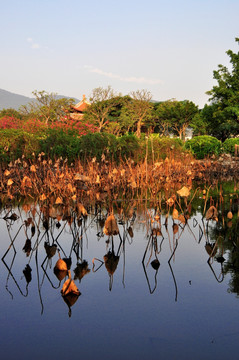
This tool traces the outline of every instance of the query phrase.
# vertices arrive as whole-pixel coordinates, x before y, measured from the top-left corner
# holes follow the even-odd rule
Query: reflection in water
[[[109,290],[112,291],[114,276],[121,260],[123,265],[123,276],[122,283],[125,288],[125,267],[127,255],[127,246],[134,247],[133,241],[141,231],[146,239],[144,250],[141,255],[143,271],[150,294],[154,293],[157,289],[158,277],[162,267],[162,260],[166,258],[175,290],[175,302],[178,298],[177,274],[174,268],[175,259],[186,229],[198,245],[205,239],[204,248],[208,256],[206,264],[212,272],[217,282],[223,282],[226,273],[231,272],[230,291],[236,292],[239,296],[239,249],[238,228],[238,200],[236,196],[235,201],[230,201],[230,215],[224,203],[214,205],[211,198],[208,210],[205,203],[201,204],[202,214],[198,213],[199,207],[197,203],[193,209],[194,203],[170,198],[166,205],[166,209],[162,209],[161,205],[153,209],[145,206],[126,206],[122,203],[118,203],[108,211],[96,205],[85,209],[82,204],[73,209],[68,206],[58,205],[41,207],[32,205],[25,211],[21,208],[17,209],[2,208],[2,221],[5,222],[10,242],[1,260],[7,269],[5,288],[13,299],[13,294],[9,289],[9,279],[11,278],[22,296],[27,297],[33,272],[36,271],[39,297],[43,314],[44,308],[44,299],[42,295],[42,286],[47,280],[53,289],[59,291],[68,307],[70,317],[72,306],[76,303],[81,293],[74,281],[79,280],[80,285],[87,274],[96,274],[104,266],[109,276]],[[19,281],[14,271],[14,264],[19,254],[15,245],[17,239],[22,237],[26,239],[22,249],[28,261],[22,271],[25,282],[25,286],[20,286]],[[92,270],[89,266],[92,260],[84,256],[83,252],[87,249],[88,233],[94,231],[96,242],[102,247],[104,237],[106,249],[103,254],[99,255],[99,246],[96,246],[95,255],[92,261]],[[72,279],[71,271],[72,263],[74,275]],[[35,269],[32,263],[35,258]],[[67,236],[67,241],[61,241]]]

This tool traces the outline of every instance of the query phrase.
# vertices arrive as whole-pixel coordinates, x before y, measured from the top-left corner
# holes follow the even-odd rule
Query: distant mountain
[[[4,109],[3,108],[7,109],[8,108],[12,108],[18,110],[21,105],[25,105],[34,99],[21,95],[9,92],[9,91],[4,90],[0,89],[0,110]]]
[[[34,98],[32,98],[17,94],[1,89],[0,90],[0,110],[4,109],[12,108],[18,110],[20,106],[25,105],[34,100]],[[56,98],[69,98],[68,96],[58,95],[57,94]],[[80,100],[75,98],[74,98],[73,98],[77,104]]]

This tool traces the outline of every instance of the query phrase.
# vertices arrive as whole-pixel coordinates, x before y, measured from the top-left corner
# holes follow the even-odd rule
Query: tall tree
[[[124,107],[122,113],[122,117],[127,125],[129,130],[133,125],[136,127],[136,136],[139,138],[141,135],[141,130],[142,126],[152,119],[152,113],[153,105],[151,102],[152,96],[150,92],[144,89],[142,90],[138,90],[130,93],[129,95],[131,99]]]
[[[167,132],[171,131],[182,139],[186,138],[185,137],[186,129],[190,126],[194,117],[198,112],[198,107],[192,102],[188,100],[183,101],[179,101],[172,99],[161,103],[156,107],[155,113],[157,117],[156,124]]]
[[[31,117],[35,117],[41,119],[47,124],[51,122],[57,121],[64,117],[72,104],[76,101],[71,98],[60,98],[54,93],[49,93],[43,90],[44,91],[34,91],[32,92],[35,97],[35,100],[26,105],[20,107],[20,111],[23,115]]]
[[[239,134],[239,52],[235,53],[231,50],[225,52],[229,56],[231,65],[231,70],[220,64],[218,66],[218,70],[213,71],[213,78],[217,81],[217,85],[213,86],[212,90],[208,91],[207,93],[210,97],[213,107],[213,114],[209,125],[209,129],[210,134],[215,136],[223,141],[228,137]],[[235,38],[235,40],[239,45],[239,38]]]
[[[112,88],[109,86],[105,88],[100,87],[93,89],[92,94],[90,98],[91,105],[86,110],[84,114],[84,120],[95,125],[97,128],[98,132],[102,132],[104,130],[110,119],[110,113],[115,109],[117,102],[118,97]]]

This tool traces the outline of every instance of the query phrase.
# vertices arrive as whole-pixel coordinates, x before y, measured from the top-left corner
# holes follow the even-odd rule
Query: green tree
[[[136,136],[140,139],[142,126],[148,123],[152,120],[152,113],[153,105],[151,102],[152,96],[150,92],[144,89],[142,90],[138,90],[130,93],[129,95],[131,99],[124,107],[122,111],[121,118],[128,130],[133,127],[137,128],[136,129]]]
[[[93,89],[92,94],[90,98],[91,105],[86,110],[84,114],[84,121],[94,124],[97,128],[98,132],[102,132],[110,121],[110,113],[115,109],[117,104],[118,98],[111,86],[109,86],[105,88],[100,87]]]
[[[212,90],[208,91],[207,93],[210,97],[213,107],[212,117],[208,129],[209,133],[223,141],[227,138],[233,135],[237,135],[239,132],[239,66],[239,52],[235,53],[231,50],[229,50],[225,53],[229,56],[231,65],[231,70],[220,64],[218,66],[218,70],[213,71],[213,78],[217,81],[217,85],[213,86]],[[235,40],[239,45],[239,38],[235,38]]]
[[[156,117],[155,122],[159,129],[162,129],[164,136],[168,132],[172,132],[176,135],[180,137],[181,140],[185,138],[186,129],[191,125],[193,119],[198,112],[198,107],[192,102],[188,100],[182,101],[178,101],[173,99],[163,102],[159,103],[155,110],[155,115]]]
[[[69,110],[71,106],[75,101],[71,98],[60,98],[54,93],[49,93],[43,90],[44,91],[34,91],[32,92],[36,99],[26,105],[25,105],[20,108],[20,112],[24,115],[30,117],[35,117],[40,119],[47,124],[50,122],[54,122],[59,120],[65,116]]]

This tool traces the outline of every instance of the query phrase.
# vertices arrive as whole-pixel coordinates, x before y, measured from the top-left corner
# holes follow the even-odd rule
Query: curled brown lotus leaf
[[[22,186],[25,187],[25,186],[28,187],[32,187],[32,183],[30,178],[28,176],[24,176],[22,180]]]
[[[176,224],[173,224],[173,234],[176,234],[178,232],[179,228],[180,227]]]
[[[208,254],[210,257],[214,257],[216,255],[217,251],[217,247],[216,243],[212,244],[208,243],[205,245],[205,249]]]
[[[188,197],[190,193],[189,187],[188,189],[186,186],[184,186],[179,190],[178,189],[177,194],[181,197]]]
[[[66,271],[68,270],[66,262],[62,259],[58,259],[58,260],[55,265],[54,270],[62,271]]]
[[[15,182],[11,179],[9,179],[7,183],[7,186],[10,186]]]
[[[134,235],[132,227],[130,225],[130,228],[129,226],[127,230],[130,237],[133,238]]]
[[[58,279],[60,281],[61,281],[67,276],[68,272],[67,270],[59,270],[56,268],[54,268],[54,273]]]
[[[105,225],[103,230],[104,234],[109,236],[113,235],[117,235],[119,234],[119,230],[116,219],[115,218],[113,214],[112,214],[108,216],[105,222]]]
[[[58,196],[55,202],[56,205],[63,204],[63,202],[61,198],[59,197]]]
[[[183,224],[187,223],[186,222],[186,219],[184,215],[182,214],[181,213],[178,217],[178,220]]]
[[[63,285],[61,292],[63,296],[65,296],[71,293],[72,294],[74,294],[78,296],[80,295],[80,292],[74,282],[71,278],[70,278],[66,280]]]
[[[217,220],[218,212],[216,208],[213,205],[207,210],[206,215],[206,220]]]
[[[115,253],[110,251],[104,256],[105,266],[107,270],[110,275],[113,275],[117,267],[119,260],[119,256],[117,256],[114,254]]]
[[[174,203],[174,199],[171,197],[166,201],[169,206],[171,207]]]
[[[78,203],[77,206],[78,215],[80,216],[83,215],[81,216],[86,216],[88,215],[87,211],[83,205],[84,204]]]
[[[87,274],[91,271],[88,267],[88,262],[84,260],[82,263],[78,264],[77,265],[75,269],[74,270],[74,279],[78,279],[80,280]]]
[[[30,171],[35,173],[37,170],[36,171],[36,166],[35,165],[31,165],[30,167]]]

